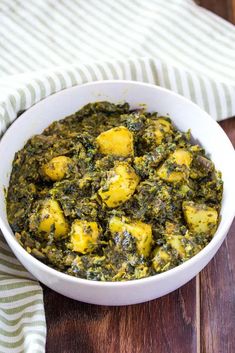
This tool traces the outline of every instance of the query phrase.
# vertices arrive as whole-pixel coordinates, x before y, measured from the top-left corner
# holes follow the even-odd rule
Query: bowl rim
[[[191,258],[179,265],[165,272],[144,278],[124,281],[111,282],[113,281],[98,281],[80,278],[59,271],[45,264],[27,252],[19,243],[16,239],[13,233],[8,230],[0,213],[0,228],[9,246],[17,247],[21,256],[26,258],[30,264],[31,262],[42,271],[45,271],[59,279],[75,283],[92,287],[118,287],[141,286],[150,282],[158,281],[162,279],[166,280],[179,273],[185,271],[192,266],[210,254],[214,247],[222,242],[232,223],[235,213],[235,208],[230,207],[230,212],[226,212],[226,222],[217,230],[212,239],[202,250]],[[67,88],[48,96],[36,103],[29,108],[12,123],[4,134],[0,142],[0,147],[4,142],[5,138],[11,133],[11,128],[15,126],[21,117],[32,108],[55,95],[63,95],[64,91],[72,90],[84,86],[97,86],[101,84],[115,84],[138,85],[143,87],[149,87],[166,93],[174,96],[181,100],[184,103],[191,104],[199,110],[203,112],[205,116],[204,118],[210,121],[217,129],[223,138],[231,152],[231,156],[234,160],[234,166],[235,164],[235,152],[232,144],[225,132],[210,115],[195,103],[189,99],[175,92],[163,87],[149,83],[139,81],[127,80],[101,80],[80,84]],[[235,185],[234,183],[233,192],[235,198]],[[234,168],[233,173],[235,178],[235,170]]]

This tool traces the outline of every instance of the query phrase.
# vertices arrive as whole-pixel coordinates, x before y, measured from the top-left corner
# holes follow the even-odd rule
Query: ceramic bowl
[[[227,136],[216,122],[204,111],[192,102],[177,94],[165,89],[152,85],[139,82],[127,81],[100,81],[77,86],[64,90],[49,97],[36,104],[25,112],[12,124],[3,137],[0,143],[1,166],[0,171],[0,226],[6,240],[15,255],[25,267],[29,271],[40,281],[52,289],[68,297],[84,302],[105,305],[128,305],[147,301],[164,295],[180,287],[190,280],[204,268],[219,249],[232,223],[235,212],[235,156],[233,148]],[[177,267],[166,272],[148,278],[123,282],[99,282],[76,278],[59,272],[44,264],[26,252],[16,240],[7,220],[4,190],[8,185],[10,174],[15,153],[23,147],[27,140],[35,134],[39,134],[51,123],[73,113],[89,102],[101,101],[106,100],[116,103],[129,102],[132,108],[137,108],[144,103],[149,111],[157,111],[162,115],[169,114],[177,128],[183,131],[191,129],[193,138],[203,146],[215,164],[216,168],[221,171],[224,183],[224,189],[221,213],[221,221],[216,233],[211,241],[204,249],[191,259]]]

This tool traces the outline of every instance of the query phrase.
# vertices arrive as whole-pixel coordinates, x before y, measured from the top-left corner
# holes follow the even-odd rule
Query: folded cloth
[[[45,352],[45,345],[46,329],[44,307],[43,302],[42,289],[38,283],[23,267],[14,256],[9,248],[6,244],[0,232],[0,353],[22,352],[31,353],[41,353]]]
[[[209,113],[216,121],[235,115],[235,27],[211,13],[199,7],[192,0],[151,0],[147,1],[135,0],[120,0],[116,1],[102,0],[64,0],[53,2],[49,0],[36,1],[10,0],[2,0],[0,4],[0,34],[1,38],[0,55],[0,133],[2,134],[21,112],[51,94],[75,85],[98,80],[118,79],[144,81],[174,90],[195,102]],[[44,352],[46,330],[41,287],[22,267],[13,256],[5,243],[0,241],[0,353],[15,352]]]

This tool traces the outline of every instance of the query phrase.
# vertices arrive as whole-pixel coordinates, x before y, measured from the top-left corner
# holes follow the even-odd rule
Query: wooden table
[[[235,220],[227,238],[218,253],[206,268],[193,280],[178,290],[162,298],[142,304],[126,307],[104,307],[85,304],[68,299],[44,287],[45,309],[48,329],[47,346],[47,353],[235,353],[235,238]],[[197,2],[231,21],[235,23],[235,0],[205,0]],[[235,118],[220,123],[235,146]]]

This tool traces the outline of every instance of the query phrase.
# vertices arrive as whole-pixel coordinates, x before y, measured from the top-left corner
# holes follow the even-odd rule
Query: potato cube
[[[111,208],[115,208],[129,199],[134,193],[137,186],[139,182],[139,178],[132,167],[128,163],[124,162],[118,162],[113,169],[108,172],[108,176],[105,185],[99,189],[98,193],[101,198],[106,205]]]
[[[71,246],[73,251],[78,252],[84,254],[89,253],[93,251],[97,245],[97,240],[100,233],[100,228],[97,222],[89,222],[85,220],[80,220],[76,219],[72,224],[70,235]]]
[[[34,231],[38,231],[47,235],[54,229],[54,235],[57,239],[66,237],[68,234],[69,227],[62,210],[58,202],[52,199],[48,199],[43,202],[41,207],[37,213],[31,215],[30,220],[30,229]]]
[[[171,261],[171,257],[166,250],[162,247],[157,247],[154,252],[154,256],[152,260],[152,265],[155,271],[157,272],[161,272],[163,271],[170,265]]]
[[[180,257],[182,260],[186,255],[186,242],[187,244],[186,238],[181,235],[180,234],[180,230],[178,224],[170,222],[167,221],[165,225],[165,233],[167,244],[169,244],[173,250],[174,249],[177,253],[178,257]]]
[[[191,153],[183,149],[178,149],[173,152],[157,171],[157,175],[162,179],[168,182],[179,182],[188,177],[187,169],[188,171],[192,160],[192,158]],[[179,166],[184,166],[185,171],[176,171],[172,170],[171,166],[175,167],[174,166],[174,165]]]
[[[119,233],[117,234],[122,234],[127,231],[130,235],[136,239],[136,243],[137,249],[140,255],[142,255],[145,257],[149,256],[151,250],[152,242],[152,229],[150,225],[142,222],[140,221],[131,221],[127,220],[129,219],[116,217],[112,217],[109,223],[109,228],[112,234]]]
[[[155,131],[154,131],[156,139],[156,143],[159,145],[161,144],[163,139],[165,135],[171,133],[172,131],[172,127],[171,123],[167,120],[163,118],[160,118],[155,121],[154,120]]]
[[[183,236],[179,235],[172,235],[167,238],[167,243],[176,251],[178,255],[181,259],[185,258],[186,254],[186,248],[185,250],[186,245],[184,241],[186,239]]]
[[[121,156],[125,157],[133,155],[134,151],[133,142],[133,134],[127,128],[123,126],[119,126],[106,131],[101,133],[97,138],[96,141],[99,147],[100,154],[101,153],[107,155],[111,154],[109,155]]]
[[[192,161],[192,158],[191,153],[183,149],[179,149],[175,150],[171,156],[171,157],[173,161],[174,162],[179,165],[187,165],[185,166],[189,167]]]
[[[184,201],[182,206],[185,219],[191,232],[195,233],[213,235],[217,227],[218,223],[218,214],[217,210],[204,204],[198,204],[191,201]]]
[[[71,158],[64,156],[59,156],[53,158],[47,163],[42,167],[43,174],[53,181],[58,181],[62,180],[65,176],[68,170],[69,165],[73,164]]]
[[[165,225],[165,236],[167,244],[169,244],[174,251],[175,254],[182,260],[188,259],[197,253],[201,250],[201,246],[200,245],[196,243],[194,238],[190,233],[188,230],[183,237],[180,232],[180,228],[178,224],[176,223],[169,222],[167,221]]]

